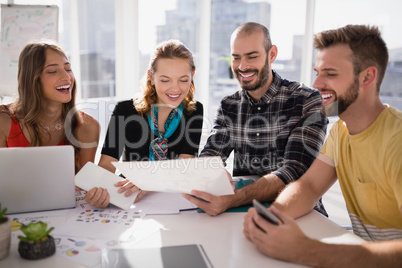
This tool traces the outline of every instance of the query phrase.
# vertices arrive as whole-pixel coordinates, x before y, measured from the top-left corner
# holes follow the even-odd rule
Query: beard
[[[345,112],[348,107],[355,102],[359,95],[358,90],[359,92],[359,84],[358,77],[356,76],[353,82],[348,88],[345,94],[343,95],[338,96],[333,90],[329,90],[334,93],[335,97],[335,101],[327,106],[323,107],[324,114],[327,116],[335,116],[340,115],[344,112]]]
[[[238,69],[237,68],[234,72],[235,78],[239,81],[241,88],[247,91],[255,91],[265,85],[268,81],[269,76],[270,74],[269,69],[268,60],[267,58],[265,64],[261,70],[253,69],[249,69],[245,72],[255,72],[257,75],[257,81],[253,84],[252,85],[250,81],[245,82],[241,80],[240,72],[241,73],[243,72]]]

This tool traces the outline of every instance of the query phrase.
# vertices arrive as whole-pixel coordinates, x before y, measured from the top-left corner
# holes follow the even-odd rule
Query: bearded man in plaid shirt
[[[193,190],[191,195],[182,195],[210,215],[215,216],[233,207],[251,204],[254,198],[262,202],[273,201],[281,190],[288,184],[302,176],[317,156],[325,138],[328,120],[322,112],[322,101],[319,92],[296,82],[291,82],[281,78],[271,67],[277,56],[278,50],[276,46],[272,44],[268,29],[261,24],[249,22],[238,27],[231,36],[232,71],[239,82],[242,90],[224,98],[221,102],[215,121],[213,131],[199,156],[220,156],[224,162],[234,150],[233,176],[259,175],[259,179],[252,183],[236,190],[234,195],[216,196],[200,191]],[[320,200],[315,208],[326,216],[325,210]]]

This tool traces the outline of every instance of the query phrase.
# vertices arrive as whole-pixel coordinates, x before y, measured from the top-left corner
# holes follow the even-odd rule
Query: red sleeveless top
[[[14,114],[13,116],[12,114],[11,121],[11,126],[9,134],[7,140],[7,147],[28,147],[31,145],[30,144],[24,135],[20,126],[19,122]],[[65,137],[64,139],[57,144],[57,146],[62,145],[68,145],[68,144]]]

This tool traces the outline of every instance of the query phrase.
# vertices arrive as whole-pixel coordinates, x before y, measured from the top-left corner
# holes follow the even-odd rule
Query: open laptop
[[[7,208],[7,214],[14,213],[19,213],[70,208],[75,207],[75,190],[74,179],[75,175],[74,162],[74,150],[72,146],[43,146],[41,147],[9,148],[0,148],[0,202],[3,208]]]

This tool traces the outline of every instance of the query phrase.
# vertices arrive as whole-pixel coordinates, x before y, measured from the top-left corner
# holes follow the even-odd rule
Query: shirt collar
[[[281,78],[276,72],[277,71],[272,70],[273,79],[272,83],[269,88],[265,93],[260,99],[257,103],[249,95],[246,90],[242,90],[242,94],[248,101],[251,105],[260,104],[266,104],[270,102],[274,97],[276,95],[280,88],[282,79]]]

